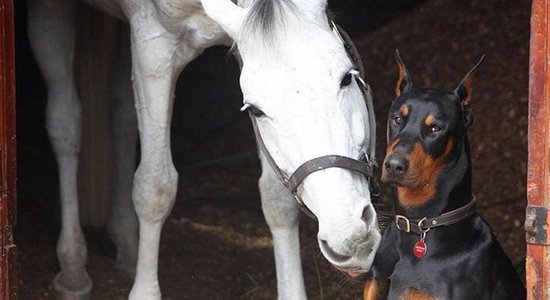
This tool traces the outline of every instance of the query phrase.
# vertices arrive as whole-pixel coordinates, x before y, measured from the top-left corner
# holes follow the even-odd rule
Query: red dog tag
[[[413,252],[415,256],[415,257],[420,258],[424,257],[427,251],[427,247],[426,243],[422,240],[420,240],[414,245],[413,250]]]

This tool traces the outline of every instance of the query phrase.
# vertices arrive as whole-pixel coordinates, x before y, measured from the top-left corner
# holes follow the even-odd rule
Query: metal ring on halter
[[[301,211],[309,217],[315,220],[317,219],[315,215],[305,204],[298,193],[297,192],[293,192],[293,195]]]
[[[422,233],[425,233],[427,232],[432,228],[428,227],[425,229],[423,229],[422,224],[422,223],[427,220],[427,217],[424,217],[418,221],[417,225],[419,229]]]

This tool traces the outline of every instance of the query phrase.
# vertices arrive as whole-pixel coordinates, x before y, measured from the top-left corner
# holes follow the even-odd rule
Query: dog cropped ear
[[[482,63],[484,61],[485,55],[482,55],[478,62],[471,68],[458,85],[454,91],[457,96],[464,107],[469,107],[470,105],[472,89],[472,83],[474,74],[477,69]]]
[[[412,88],[413,85],[412,80],[407,68],[403,62],[402,60],[398,49],[396,49],[396,51],[395,55],[399,70],[399,75],[395,90],[396,91],[396,95],[399,96],[404,93],[408,91]]]
[[[472,125],[474,117],[473,118],[473,114],[470,108],[468,107],[467,106],[464,110],[464,123],[466,128],[468,128]]]

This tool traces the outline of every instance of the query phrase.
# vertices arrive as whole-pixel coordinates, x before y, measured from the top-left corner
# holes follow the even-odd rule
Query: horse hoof
[[[63,300],[86,300],[90,299],[90,295],[92,288],[92,281],[84,270],[83,275],[75,277],[71,277],[63,272],[58,273],[55,277],[53,281],[53,288],[56,295],[56,299]],[[80,277],[81,281],[77,283],[75,278]]]

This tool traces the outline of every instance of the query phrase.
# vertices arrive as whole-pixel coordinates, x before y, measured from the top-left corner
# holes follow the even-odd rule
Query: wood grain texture
[[[15,93],[14,26],[14,9],[12,0],[1,0],[0,5],[0,163],[1,167],[0,178],[0,299],[17,299],[17,293],[17,249],[14,242],[12,229],[16,222],[16,160]]]
[[[529,155],[528,159],[527,194],[529,205],[546,206],[550,205],[548,183],[550,146],[548,137],[549,131],[549,110],[548,91],[550,80],[550,74],[547,66],[550,55],[548,50],[549,34],[549,28],[548,15],[550,4],[548,0],[532,0],[529,74],[529,131],[528,135],[529,143],[528,147]],[[549,299],[548,285],[549,273],[547,266],[549,262],[548,247],[543,245],[536,245],[527,243],[527,249],[526,266],[528,299],[535,300]]]

